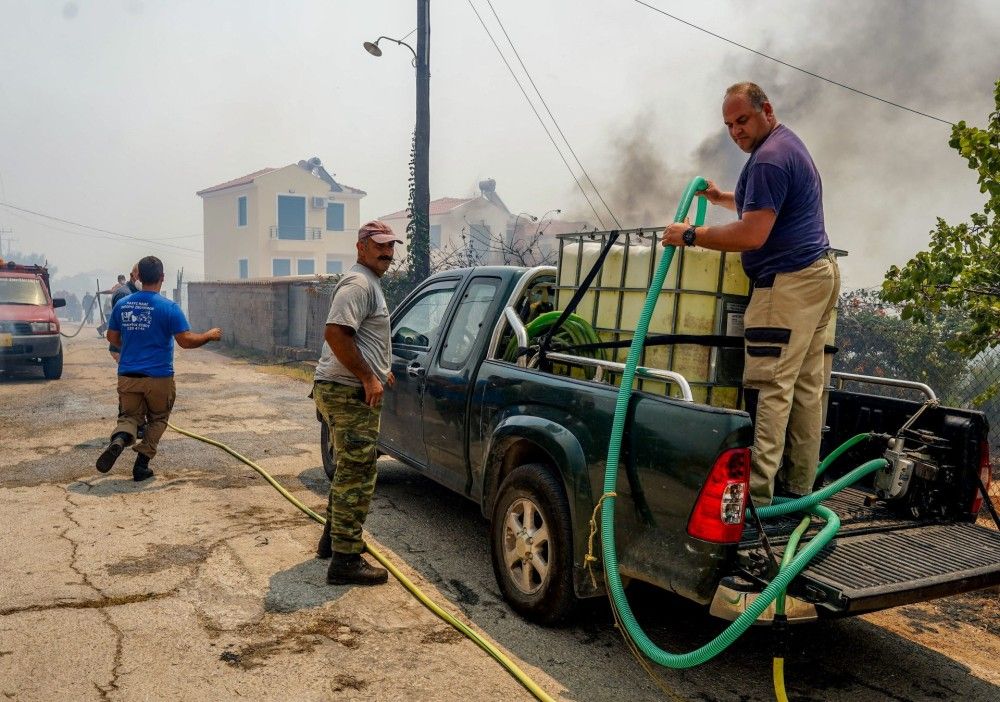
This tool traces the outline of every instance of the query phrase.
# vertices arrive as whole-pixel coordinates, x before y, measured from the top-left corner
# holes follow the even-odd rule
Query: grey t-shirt
[[[381,382],[385,382],[391,369],[391,349],[389,312],[378,277],[366,266],[355,264],[342,278],[334,290],[330,311],[326,323],[347,326],[355,330],[355,341],[363,358]],[[328,343],[324,340],[321,356],[315,374],[315,380],[325,380],[360,387],[362,382],[335,357]]]

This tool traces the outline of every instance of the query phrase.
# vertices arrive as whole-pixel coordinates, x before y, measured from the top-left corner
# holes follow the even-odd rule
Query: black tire
[[[528,463],[517,468],[504,479],[493,508],[490,528],[491,558],[496,579],[505,598],[514,610],[527,619],[543,625],[556,625],[569,619],[578,602],[573,589],[573,543],[570,510],[564,490],[558,479],[545,465]],[[544,530],[544,542],[531,542]]]
[[[332,481],[336,470],[336,451],[327,423],[320,418],[321,432],[320,442],[324,470],[328,478]]]
[[[63,367],[63,351],[61,345],[58,354],[55,356],[42,359],[42,367],[45,379],[52,380],[61,378]]]

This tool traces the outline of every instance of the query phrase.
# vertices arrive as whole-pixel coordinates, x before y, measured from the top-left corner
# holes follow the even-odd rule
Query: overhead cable
[[[769,55],[725,37],[665,11],[642,0],[633,0],[638,4],[667,17],[718,39],[765,58],[808,75],[897,108],[953,126],[953,122],[891,101],[826,77]]]
[[[608,205],[575,152],[570,142],[559,125],[558,121],[555,117],[533,79],[492,4],[491,0],[486,0],[497,22],[500,27],[521,67],[539,98],[559,134],[562,138],[577,164],[604,207],[608,212],[618,227],[622,227],[614,213]]]
[[[198,254],[204,253],[200,250],[164,243],[158,240],[124,234],[101,228],[76,222],[40,212],[23,208],[4,202],[0,202],[0,206],[41,217],[66,224],[111,235],[115,237],[153,244],[160,246]],[[87,234],[80,232],[75,232],[59,229],[66,233],[87,236]]]
[[[484,30],[496,49],[501,59],[511,74],[552,144],[570,173],[594,214],[603,230],[605,227],[602,218],[567,160],[560,147],[552,135],[548,127],[531,100],[521,82],[503,53],[480,14],[471,0],[466,0],[479,20]]]

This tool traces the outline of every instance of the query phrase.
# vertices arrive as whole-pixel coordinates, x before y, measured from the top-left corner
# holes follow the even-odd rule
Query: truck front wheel
[[[570,513],[567,499],[561,483],[544,465],[527,463],[513,470],[503,481],[493,510],[491,524],[491,554],[494,573],[504,597],[515,611],[530,620],[547,625],[560,623],[570,616],[577,602],[572,583],[572,534]]]
[[[63,351],[60,345],[59,353],[55,356],[42,359],[42,368],[45,379],[53,380],[61,378],[63,367]]]

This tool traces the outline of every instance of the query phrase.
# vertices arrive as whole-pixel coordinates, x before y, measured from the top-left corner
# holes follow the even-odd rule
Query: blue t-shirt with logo
[[[174,335],[191,329],[180,306],[156,292],[148,291],[139,291],[124,298],[114,305],[107,329],[121,332],[121,352],[118,369],[119,375],[138,374],[154,377],[173,377],[173,359]]]
[[[805,145],[792,131],[783,125],[778,125],[758,148],[752,152],[740,175],[734,194],[738,215],[742,218],[744,212],[771,209],[776,212],[776,220],[764,245],[758,250],[742,252],[742,264],[748,276],[753,279],[777,273],[796,271],[809,266],[830,249],[829,239],[825,229],[820,175]]]

